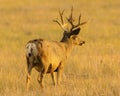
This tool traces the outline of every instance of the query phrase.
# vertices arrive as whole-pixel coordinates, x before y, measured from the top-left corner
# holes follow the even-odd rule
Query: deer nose
[[[85,44],[85,41],[82,41],[82,43],[81,41],[79,45],[82,46],[80,45]]]
[[[83,44],[85,44],[85,41],[83,41]]]

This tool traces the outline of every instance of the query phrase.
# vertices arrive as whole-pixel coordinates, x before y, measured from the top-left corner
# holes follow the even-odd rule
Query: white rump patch
[[[38,52],[38,50],[36,44],[32,43],[28,43],[26,46],[26,55],[28,58],[30,53],[31,55],[32,56],[37,56]]]

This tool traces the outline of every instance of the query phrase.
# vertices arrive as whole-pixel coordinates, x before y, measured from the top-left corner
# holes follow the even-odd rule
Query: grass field
[[[13,0],[0,0],[0,60],[0,96],[120,96],[120,0],[58,0],[60,1],[54,0],[17,0],[19,1]],[[51,78],[49,74],[46,75],[45,80],[45,87],[42,91],[36,79],[38,74],[34,69],[32,73],[30,92],[26,92],[25,88],[26,74],[25,46],[26,42],[31,39],[38,38],[43,38],[47,40],[51,40],[60,41],[62,35],[62,31],[57,24],[51,20],[58,18],[58,9],[65,9],[65,16],[67,16],[70,11],[71,6],[74,6],[74,16],[77,17],[81,12],[82,16],[82,21],[88,20],[87,24],[81,27],[80,37],[87,42],[83,47],[77,47],[73,50],[69,59],[65,66],[64,71],[63,78],[60,86],[53,87]]]

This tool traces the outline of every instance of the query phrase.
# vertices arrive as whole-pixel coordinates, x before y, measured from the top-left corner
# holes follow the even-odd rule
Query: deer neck
[[[61,41],[65,44],[65,48],[67,53],[67,58],[73,49],[74,47],[74,46],[72,42],[72,40],[68,39],[64,40],[66,41]]]
[[[67,37],[66,39],[64,35],[63,38],[59,41],[62,42],[66,41]]]

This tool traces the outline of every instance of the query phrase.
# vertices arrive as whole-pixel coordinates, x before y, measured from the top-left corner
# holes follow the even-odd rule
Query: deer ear
[[[70,35],[78,35],[80,32],[80,28],[76,28],[78,29],[73,30]]]

